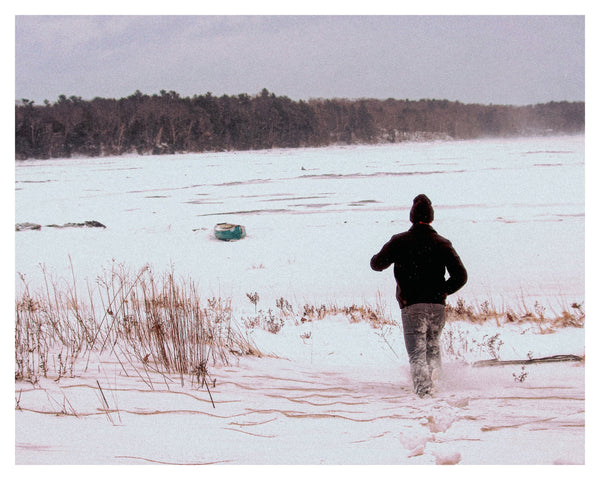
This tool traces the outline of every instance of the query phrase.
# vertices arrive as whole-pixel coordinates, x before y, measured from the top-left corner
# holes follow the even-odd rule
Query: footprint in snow
[[[459,452],[446,453],[434,452],[433,454],[436,460],[436,465],[454,465],[458,464],[461,460],[462,456]]]

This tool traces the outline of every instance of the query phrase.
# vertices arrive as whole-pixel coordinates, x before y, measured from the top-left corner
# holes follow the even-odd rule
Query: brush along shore
[[[89,365],[91,355],[113,358],[120,363],[134,368],[141,376],[150,371],[181,375],[182,381],[185,375],[208,388],[209,369],[215,365],[228,365],[235,356],[264,356],[252,333],[257,329],[277,335],[287,325],[295,326],[306,325],[332,317],[345,319],[350,323],[366,322],[386,340],[391,328],[401,327],[401,323],[393,318],[379,293],[374,304],[346,305],[304,303],[295,306],[282,296],[268,309],[259,308],[260,296],[258,292],[249,292],[245,295],[252,306],[244,315],[233,311],[230,299],[217,297],[203,298],[192,280],[177,278],[172,271],[156,276],[148,266],[131,275],[123,266],[112,266],[82,293],[76,288],[75,274],[70,284],[53,280],[44,272],[44,288],[31,290],[23,277],[15,308],[15,379],[34,383],[41,377],[60,379],[66,376],[75,376]],[[531,312],[522,304],[521,309],[505,308],[499,309],[487,301],[475,305],[467,304],[461,297],[447,306],[447,324],[463,322],[479,325],[492,323],[498,327],[514,325],[531,325],[542,335],[567,327],[583,328],[585,320],[583,305],[575,302],[567,306],[558,314],[549,312],[537,302]],[[466,333],[446,328],[444,348],[450,357],[459,358],[467,345]],[[491,359],[498,359],[495,352],[503,342],[498,334],[479,341],[479,347],[489,350]],[[310,340],[311,330],[301,332],[302,340]]]

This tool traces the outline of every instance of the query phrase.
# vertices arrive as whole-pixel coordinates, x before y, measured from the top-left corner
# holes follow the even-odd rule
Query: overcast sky
[[[265,88],[274,93],[296,99],[347,97],[352,98],[445,99],[471,103],[524,105],[552,101],[585,101],[585,20],[582,16],[163,16],[15,16],[15,99],[27,98],[40,104],[46,99],[54,102],[61,93],[67,96],[120,98],[138,91],[149,94],[173,90],[184,96],[211,92],[215,95],[255,94]]]

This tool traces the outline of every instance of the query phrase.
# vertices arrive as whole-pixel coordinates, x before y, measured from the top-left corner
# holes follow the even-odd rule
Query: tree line
[[[472,139],[486,137],[522,136],[581,133],[585,127],[585,102],[554,102],[525,106],[466,104],[444,100],[315,99],[294,101],[285,96],[277,96],[265,89],[254,97],[247,94],[214,96],[210,92],[185,98],[171,90],[148,96],[138,91],[122,99],[100,98],[85,101],[79,97],[61,95],[54,104],[46,100],[42,106],[24,98],[15,105],[16,159],[85,156],[120,155],[128,153],[147,154],[328,146],[328,145],[390,143],[414,140],[447,139]]]

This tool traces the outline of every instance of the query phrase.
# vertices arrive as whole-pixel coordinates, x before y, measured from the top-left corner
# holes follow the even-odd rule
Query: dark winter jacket
[[[451,242],[441,236],[428,224],[416,223],[406,232],[394,235],[371,260],[371,268],[376,271],[382,271],[394,263],[394,275],[397,283],[396,296],[401,308],[417,303],[428,303],[445,304],[446,297],[460,289],[467,282],[467,272],[458,255],[452,246]],[[445,279],[446,269],[450,277]]]

